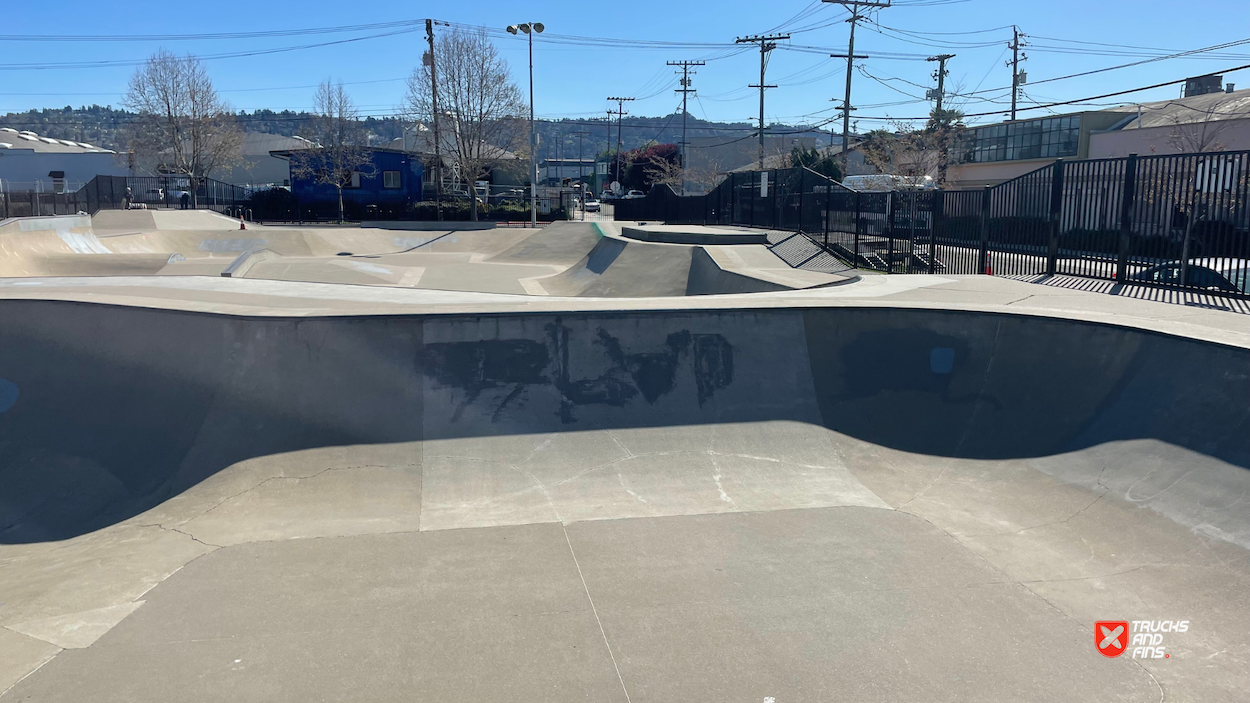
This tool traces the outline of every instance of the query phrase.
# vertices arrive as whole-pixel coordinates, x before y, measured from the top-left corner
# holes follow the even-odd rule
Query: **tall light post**
[[[529,48],[529,83],[530,129],[529,146],[530,156],[531,194],[530,202],[531,206],[531,226],[536,228],[536,188],[537,184],[536,139],[534,116],[533,81],[533,34],[544,32],[545,26],[541,23],[536,22],[510,25],[505,29],[511,34],[516,35],[518,31],[524,32],[527,36]]]

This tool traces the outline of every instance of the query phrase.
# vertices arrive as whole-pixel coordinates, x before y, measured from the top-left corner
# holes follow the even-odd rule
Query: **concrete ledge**
[[[640,241],[681,244],[704,245],[760,244],[767,244],[767,233],[723,229],[701,226],[647,225],[621,226],[622,236]]]
[[[221,272],[220,277],[243,278],[248,270],[258,262],[281,257],[279,254],[267,249],[245,251],[235,258],[229,266]]]

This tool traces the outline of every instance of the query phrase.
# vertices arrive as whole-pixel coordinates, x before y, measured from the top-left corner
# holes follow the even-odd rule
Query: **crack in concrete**
[[[1057,579],[1042,579],[1023,581],[1019,581],[1020,585],[1072,582],[1084,581],[1098,579],[1109,578],[1138,571],[1149,567],[1158,566],[1166,566],[1170,565],[1163,562],[1156,562],[1137,566],[1132,568],[1110,573],[1081,577],[1077,577]]]
[[[33,675],[60,655],[65,649],[41,639],[19,632],[4,625],[4,629],[40,642],[44,642],[58,649],[53,655],[29,672],[22,676],[12,684],[0,692],[0,698],[2,698],[14,689],[23,681]]]
[[[1083,513],[1101,500],[1108,493],[1105,491],[1100,493],[1091,501],[1066,518],[1062,519],[1021,528],[1010,532],[988,533],[958,533],[962,536],[967,537],[992,537],[1016,535],[1028,531],[1067,523]]]
[[[1148,564],[1112,574],[1069,579],[1037,580],[1027,582],[1016,579],[987,557],[972,549],[956,535],[946,530],[927,518],[916,514],[896,509],[896,512],[903,512],[921,520],[942,533],[986,564],[993,570],[1001,574],[1009,582],[1023,589],[1043,602],[1061,616],[1078,628],[1084,628],[1084,623],[1078,620],[1037,591],[1028,585],[1032,584],[1066,582],[1071,582],[1110,577],[1135,571],[1160,564]],[[1149,677],[1159,689],[1161,696],[1160,701],[1165,700],[1166,696],[1164,689],[1157,679],[1137,661],[1133,660]]]
[[[408,463],[410,464],[368,464],[345,466],[336,466],[328,467],[307,476],[271,476],[246,489],[222,499],[207,509],[180,523],[185,525],[216,510],[223,505],[260,488],[271,482],[280,480],[301,481],[315,479],[331,471],[350,470],[369,468],[407,468],[420,467],[420,464]]]

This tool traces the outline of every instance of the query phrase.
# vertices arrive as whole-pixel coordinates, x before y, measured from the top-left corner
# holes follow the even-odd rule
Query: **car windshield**
[[[1250,294],[1250,267],[1245,268],[1231,269],[1223,271],[1224,277],[1230,281],[1240,292]]]

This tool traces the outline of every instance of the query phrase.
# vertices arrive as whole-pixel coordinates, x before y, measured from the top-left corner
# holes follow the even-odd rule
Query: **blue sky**
[[[456,3],[373,2],[363,5],[317,0],[295,3],[222,0],[150,10],[143,6],[67,0],[52,10],[10,11],[0,44],[0,65],[142,60],[160,46],[201,55],[256,51],[372,36],[396,29],[284,37],[110,42],[12,42],[12,35],[170,35],[302,29],[416,20],[428,15],[451,22],[499,28],[528,19],[545,23],[551,36],[535,43],[535,103],[539,117],[599,117],[607,110],[609,94],[640,97],[629,108],[632,114],[667,115],[680,105],[675,76],[666,60],[709,59],[693,79],[700,98],[691,102],[691,115],[719,120],[753,119],[758,110],[757,92],[744,86],[758,80],[758,50],[732,47],[735,37],[765,32],[781,25],[794,32],[788,48],[771,53],[767,81],[781,85],[767,94],[768,121],[809,122],[829,119],[843,91],[845,63],[826,54],[845,51],[847,31],[844,8],[805,0],[643,3],[475,1]],[[1004,109],[1007,91],[981,92],[1010,85],[1007,44],[1014,23],[1026,34],[1029,80],[1021,106],[1097,95],[1250,63],[1250,43],[1214,52],[1057,81],[1047,79],[1141,60],[1162,50],[1187,50],[1250,38],[1250,4],[1243,0],[1208,0],[1188,6],[1154,0],[1052,0],[1046,3],[993,0],[898,0],[897,6],[877,12],[857,32],[856,54],[869,54],[853,83],[862,129],[880,124],[871,118],[906,118],[927,114],[929,104],[919,100],[935,66],[922,58],[937,53],[953,53],[947,88],[978,93],[962,106],[969,114]],[[364,113],[391,114],[402,99],[404,83],[424,48],[424,31],[412,32],[274,54],[210,60],[207,64],[218,88],[235,108],[308,108],[316,82],[328,78],[344,81]],[[84,104],[118,104],[134,66],[41,70],[0,70],[0,112]],[[525,40],[502,34],[495,39],[523,88],[527,77]],[[1106,104],[1165,99],[1179,95],[1177,85],[1098,102]],[[1225,77],[1250,89],[1250,69]],[[670,42],[655,48],[633,41]],[[1020,113],[1025,116],[1050,114],[1041,109]]]

